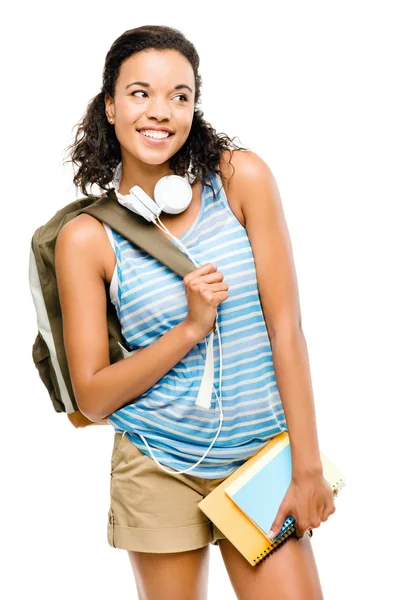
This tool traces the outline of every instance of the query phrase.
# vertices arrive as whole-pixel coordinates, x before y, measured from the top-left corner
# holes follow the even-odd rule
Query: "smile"
[[[169,134],[168,132],[156,131],[143,130],[138,132],[148,143],[153,144],[162,144],[166,143],[169,138],[173,137],[174,134]]]

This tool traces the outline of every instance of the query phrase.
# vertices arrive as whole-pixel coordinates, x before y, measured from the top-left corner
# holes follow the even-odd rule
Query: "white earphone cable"
[[[207,450],[199,460],[193,465],[187,469],[179,471],[166,469],[163,465],[161,465],[154,455],[143,435],[139,433],[139,435],[149,451],[152,457],[161,469],[169,473],[181,474],[189,472],[202,462],[212,448],[220,433],[223,421],[223,416],[221,399],[222,393],[221,385],[222,373],[222,347],[220,334],[216,319],[216,329],[219,342],[220,362],[220,376],[219,395],[216,393],[217,400],[219,405],[220,413],[218,430],[216,436]],[[158,217],[152,221],[157,227],[161,228],[169,235],[178,242],[179,245],[182,249],[189,257],[196,266],[200,266],[192,256],[179,239],[175,238]],[[211,332],[208,343],[212,343],[213,337],[213,332]],[[161,227],[156,221],[157,219],[161,225]],[[206,343],[206,350],[207,348],[207,341]]]

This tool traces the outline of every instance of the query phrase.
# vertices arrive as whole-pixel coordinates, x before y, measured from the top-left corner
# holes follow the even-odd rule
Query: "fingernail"
[[[271,539],[274,537],[274,533],[273,530],[270,530],[267,535],[268,538]]]

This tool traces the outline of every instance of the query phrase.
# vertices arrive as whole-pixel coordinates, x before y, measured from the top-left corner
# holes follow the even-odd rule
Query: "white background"
[[[397,546],[399,374],[398,212],[399,198],[399,21],[395,14],[396,2],[343,1],[209,2],[115,2],[13,3],[1,35],[3,172],[1,257],[2,289],[2,456],[1,533],[2,597],[11,600],[31,597],[67,599],[137,597],[127,552],[109,547],[106,536],[113,428],[100,426],[76,431],[65,416],[55,413],[30,357],[37,330],[36,317],[28,283],[28,259],[32,233],[64,205],[78,197],[73,186],[71,165],[62,166],[66,145],[72,141],[72,129],[85,112],[88,101],[100,91],[104,58],[111,44],[125,30],[150,23],[178,27],[198,48],[203,85],[201,109],[215,129],[239,140],[266,160],[277,180],[292,241],[299,286],[303,324],[309,352],[321,450],[347,475],[347,485],[336,500],[337,512],[315,530],[312,541],[326,600],[398,596]],[[211,548],[209,600],[235,598],[217,546]]]

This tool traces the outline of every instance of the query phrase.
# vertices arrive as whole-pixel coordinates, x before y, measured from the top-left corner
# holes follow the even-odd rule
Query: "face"
[[[158,51],[154,50],[146,50],[135,54],[125,60],[121,66],[120,73],[116,82],[114,99],[106,95],[106,115],[113,120],[116,135],[121,147],[122,160],[145,163],[147,165],[164,165],[182,147],[189,135],[193,119],[195,84],[193,69],[190,63],[185,57],[175,50]],[[150,130],[165,128],[169,132],[169,136],[160,140],[160,135],[165,135],[166,131],[156,134]],[[144,135],[145,129],[148,133],[159,136],[155,139]]]

